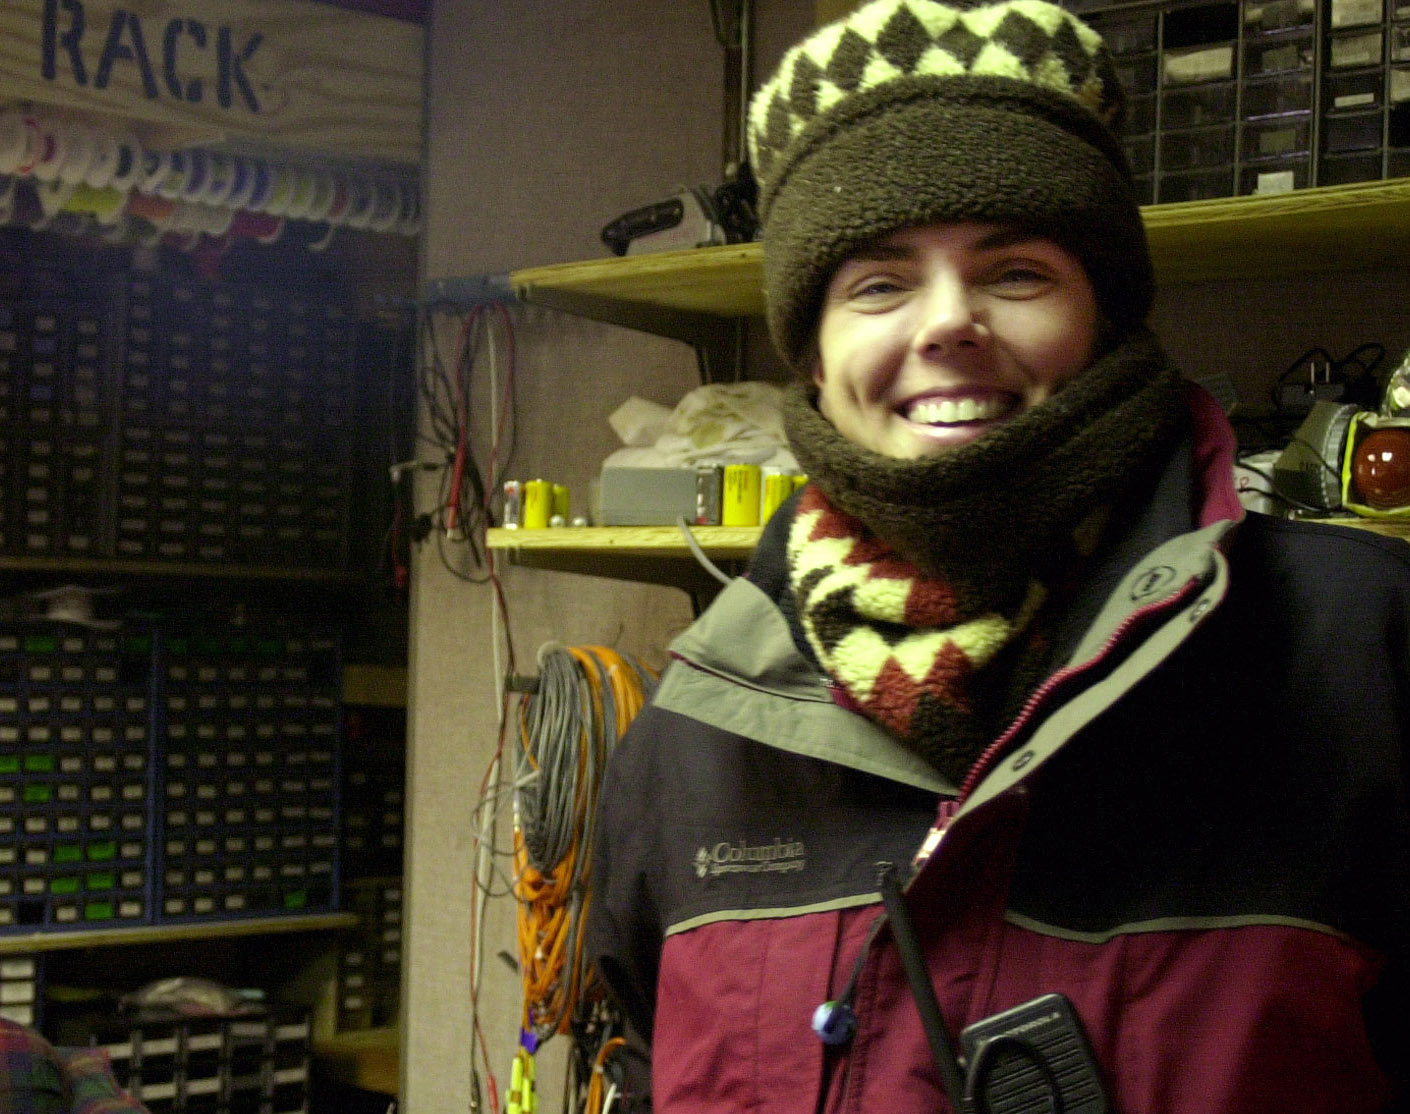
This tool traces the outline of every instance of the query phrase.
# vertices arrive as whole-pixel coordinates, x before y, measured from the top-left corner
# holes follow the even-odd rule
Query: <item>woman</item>
[[[1374,535],[1243,514],[1231,485],[1232,432],[1211,399],[1182,380],[1144,324],[1154,290],[1144,231],[1117,138],[1123,98],[1101,39],[1061,8],[1031,0],[960,10],[932,0],[877,0],[794,47],[751,108],[751,153],[761,189],[768,319],[775,344],[800,374],[785,415],[791,444],[812,482],[769,522],[752,565],[678,641],[658,694],[614,754],[602,798],[589,945],[632,1038],[628,1095],[661,1111],[1005,1110],[998,1092],[1012,1076],[1040,1108],[1165,1114],[1403,1109],[1410,1047],[1403,1015],[1410,891],[1407,753],[1410,549]],[[1068,1060],[1031,1024],[988,1046],[995,1015],[1037,999]]]

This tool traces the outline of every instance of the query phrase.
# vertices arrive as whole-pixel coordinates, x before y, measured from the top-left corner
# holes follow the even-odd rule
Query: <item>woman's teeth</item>
[[[922,424],[955,424],[979,421],[989,421],[1000,417],[1005,411],[1006,407],[1003,401],[998,399],[977,400],[970,398],[955,400],[949,399],[921,401],[912,406],[907,413],[908,420]]]

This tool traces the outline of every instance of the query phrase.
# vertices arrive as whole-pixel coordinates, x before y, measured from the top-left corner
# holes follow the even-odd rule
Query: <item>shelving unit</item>
[[[174,943],[193,940],[206,940],[263,935],[326,932],[353,927],[358,921],[353,913],[327,913],[307,916],[286,916],[176,925],[65,931],[41,931],[20,935],[0,936],[0,956],[55,951]]]
[[[1264,195],[1147,207],[1143,212],[1159,284],[1372,268],[1410,255],[1410,178]],[[635,256],[615,257],[512,271],[510,282],[520,300],[607,322],[685,340],[708,333],[726,319],[763,314],[762,245],[753,243]]]
[[[1264,195],[1146,207],[1143,212],[1158,283],[1171,284],[1372,268],[1410,257],[1410,178]],[[751,243],[527,268],[510,273],[510,283],[521,301],[697,344],[715,344],[736,318],[763,314],[762,245]],[[533,530],[490,529],[487,544],[519,566],[693,587],[708,577],[675,526]],[[759,531],[698,526],[692,530],[707,556],[717,562],[737,563],[748,559]],[[1410,539],[1410,523],[1399,520],[1344,518],[1339,523]]]
[[[488,533],[488,548],[505,553],[510,563],[524,567],[601,576],[682,587],[688,590],[718,586],[711,575],[696,562],[692,551],[682,532],[675,526],[640,526],[632,527],[570,527],[539,530],[492,528]],[[704,526],[692,526],[691,531],[703,551],[725,572],[733,572],[753,553],[761,528]]]

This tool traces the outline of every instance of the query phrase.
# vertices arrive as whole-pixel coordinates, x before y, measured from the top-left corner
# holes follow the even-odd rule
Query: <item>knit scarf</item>
[[[1054,589],[1066,585],[1095,544],[1094,524],[1123,495],[1150,481],[1175,440],[1184,410],[1179,375],[1147,332],[1141,331],[1111,349],[1051,399],[969,445],[917,460],[884,457],[846,440],[815,408],[811,392],[801,385],[788,392],[784,421],[794,452],[812,482],[799,504],[788,543],[789,577],[803,631],[818,660],[850,705],[889,730],[957,784],[1039,680],[1047,665],[1042,620]]]

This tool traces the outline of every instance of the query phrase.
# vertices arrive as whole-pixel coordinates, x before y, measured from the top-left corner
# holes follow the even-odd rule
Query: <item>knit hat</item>
[[[1108,325],[1119,335],[1144,319],[1153,298],[1152,267],[1128,163],[1114,130],[1120,127],[1125,102],[1108,50],[1096,32],[1054,4],[1039,0],[1005,0],[967,9],[934,0],[874,0],[795,45],[751,102],[748,136],[751,165],[758,180],[769,328],[777,348],[794,367],[806,373],[822,295],[837,265],[861,246],[901,227],[965,220],[1011,224],[1057,241],[1081,259]]]

